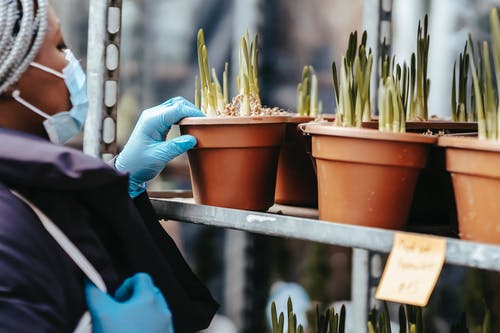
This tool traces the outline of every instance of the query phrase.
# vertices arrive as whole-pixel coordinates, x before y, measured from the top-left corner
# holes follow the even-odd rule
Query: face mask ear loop
[[[31,62],[33,63],[30,63],[30,66],[34,67],[51,74],[56,76],[62,79],[64,79],[64,75],[61,73],[53,69],[35,62]]]
[[[15,90],[14,92],[13,90],[12,96],[16,101],[44,118],[48,119],[51,118],[49,115],[39,109],[22,98],[20,96],[20,92],[19,90]]]

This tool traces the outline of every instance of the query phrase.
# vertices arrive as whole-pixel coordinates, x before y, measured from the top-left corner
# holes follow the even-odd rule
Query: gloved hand
[[[129,173],[129,194],[133,199],[146,190],[146,182],[158,175],[168,162],[181,154],[194,147],[197,143],[196,139],[190,135],[185,135],[166,141],[164,139],[171,126],[185,117],[201,117],[205,115],[191,103],[182,97],[175,97],[160,105],[150,109],[143,111],[127,143],[115,160],[115,166],[117,170]]]
[[[85,287],[85,293],[89,311],[91,315],[93,328],[93,333],[135,333],[139,332],[152,333],[174,333],[172,316],[167,303],[161,292],[154,284],[150,276],[144,273],[138,273],[124,282],[117,290],[115,294],[115,299],[100,290],[90,282],[86,282]]]

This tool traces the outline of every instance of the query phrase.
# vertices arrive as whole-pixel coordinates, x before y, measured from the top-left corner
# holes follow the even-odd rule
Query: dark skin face
[[[52,115],[64,111],[68,111],[71,107],[70,96],[65,84],[64,80],[39,69],[30,66],[22,76],[19,81],[0,97],[0,127],[15,129],[47,138],[43,123],[45,119],[17,102],[10,96],[15,89],[19,89],[21,97],[47,114]],[[66,46],[62,37],[59,21],[51,7],[49,11],[48,29],[42,46],[34,62],[44,65],[61,73],[67,63],[64,52]]]

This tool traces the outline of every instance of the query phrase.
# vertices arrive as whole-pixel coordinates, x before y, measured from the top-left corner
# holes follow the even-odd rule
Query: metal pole
[[[378,114],[378,91],[380,67],[380,57],[382,53],[390,54],[391,50],[392,36],[392,14],[393,0],[365,0],[364,4],[363,29],[369,32],[368,36],[367,45],[372,51],[375,60],[371,78],[371,104],[375,114]]]
[[[246,276],[246,268],[247,250],[250,240],[248,234],[242,231],[230,230],[226,230],[224,246],[224,274],[225,288],[224,292],[226,315],[230,318],[237,328],[238,332],[242,332],[245,325],[245,306],[247,300],[245,296]]]
[[[380,0],[364,0],[363,25],[363,29],[368,32],[367,39],[367,47],[372,50],[374,61],[374,67],[372,71],[370,87],[372,93],[370,102],[373,110],[377,114],[377,104],[378,72],[378,67],[379,45],[379,24],[380,18],[379,14],[380,6]]]
[[[351,315],[349,317],[351,322],[352,332],[361,333],[367,333],[367,328],[369,305],[369,297],[370,291],[369,284],[370,280],[369,263],[369,251],[360,249],[353,249],[352,260],[352,271],[351,290],[352,306],[353,310]]]
[[[230,89],[236,89],[236,78],[238,74],[238,61],[239,57],[240,39],[247,30],[252,35],[258,32],[258,24],[260,12],[259,5],[261,0],[233,0],[234,21],[233,30],[233,52],[231,56],[232,67],[231,74],[231,82]],[[238,92],[234,91],[230,91],[230,95],[236,96]]]
[[[120,42],[122,0],[90,0],[89,17],[89,28],[87,58],[87,91],[89,98],[89,109],[84,132],[84,152],[90,155],[108,160],[112,158],[117,152],[116,141],[116,124],[119,76]]]
[[[100,156],[101,129],[102,122],[104,73],[104,57],[106,26],[106,21],[107,3],[101,0],[90,0],[89,15],[88,50],[87,51],[87,91],[89,98],[89,108],[84,131],[84,138],[83,149],[85,153],[96,157]]]
[[[224,245],[225,259],[224,280],[226,281],[225,306],[227,310],[227,315],[236,325],[238,332],[249,332],[252,323],[247,322],[252,319],[247,314],[252,312],[251,306],[254,303],[249,301],[246,290],[251,288],[248,276],[251,271],[250,267],[254,259],[250,257],[248,250],[252,243],[251,235],[237,231],[227,231],[225,236],[226,240]],[[231,61],[232,63],[230,91],[230,95],[234,96],[238,93],[234,90],[236,86],[236,79],[238,72],[238,64],[240,41],[241,36],[247,31],[251,34],[258,32],[259,0],[232,0],[234,16],[233,34],[232,41],[233,51]]]
[[[363,25],[365,30],[374,33],[368,35],[367,46],[371,48],[373,53],[375,66],[371,76],[371,102],[372,108],[378,115],[378,93],[380,69],[380,56],[383,54],[390,54],[391,50],[392,34],[392,0],[365,0]],[[353,309],[351,319],[352,332],[367,333],[368,312],[371,304],[373,291],[371,286],[370,251],[359,249],[353,249],[352,264],[351,296]]]
[[[152,22],[147,20],[142,20],[141,24],[142,32],[143,32],[142,37],[145,45],[150,45],[150,47],[142,47],[142,62],[139,67],[142,74],[141,80],[142,88],[140,93],[141,99],[141,108],[149,108],[155,103],[154,82],[154,77],[155,67],[153,51],[154,52],[152,45],[155,43],[155,30],[157,27],[150,23]],[[146,17],[152,18],[154,17],[155,9],[157,2],[156,0],[146,0],[144,1],[139,1],[142,10]]]
[[[379,19],[378,36],[379,34],[379,48],[380,52],[385,52],[383,53],[391,55],[392,33],[392,14],[393,0],[380,0]]]

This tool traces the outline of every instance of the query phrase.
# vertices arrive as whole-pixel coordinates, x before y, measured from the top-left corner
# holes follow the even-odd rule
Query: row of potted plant
[[[276,202],[286,204],[316,206],[317,196],[316,178],[311,160],[306,153],[306,140],[297,130],[297,124],[317,119],[322,111],[322,104],[318,97],[318,80],[314,70],[310,65],[304,68],[302,80],[298,87],[298,114],[290,114],[276,107],[272,108],[266,107],[261,104],[258,74],[258,39],[256,34],[251,40],[247,32],[241,39],[239,55],[237,86],[238,95],[229,102],[228,90],[228,63],[224,69],[222,85],[218,79],[215,69],[210,68],[203,30],[199,30],[197,40],[199,75],[196,79],[195,104],[208,116],[204,118],[186,118],[179,124],[182,134],[191,134],[197,137],[198,143],[196,148],[188,152],[193,192],[196,203],[241,209],[265,211]]]
[[[278,316],[275,301],[271,306],[271,317],[272,333],[302,333],[307,331],[313,333],[344,333],[346,330],[346,311],[345,306],[342,306],[340,312],[336,312],[332,306],[321,313],[317,305],[315,313],[309,316],[309,327],[305,328],[297,322],[296,314],[294,313],[292,300],[288,297],[287,306],[287,314],[280,313]],[[424,323],[423,308],[409,305],[400,305],[398,313],[399,333],[422,333],[426,331]],[[390,316],[387,303],[383,301],[383,305],[381,309],[374,308],[369,312],[367,325],[368,333],[392,333]],[[487,333],[491,333],[491,313],[487,308],[484,314],[483,323],[474,327],[470,327],[464,314],[459,321],[451,326],[450,333],[471,333],[476,332]],[[287,324],[285,327],[285,320]]]
[[[500,124],[500,87],[493,82],[500,82],[500,26],[497,9],[492,9],[490,16],[492,48],[487,41],[480,42],[475,49],[471,35],[459,62],[458,97],[452,93],[452,117],[456,120],[477,120],[478,135],[440,135],[439,138],[431,136],[426,139],[399,133],[374,133],[363,129],[349,130],[322,125],[308,125],[304,131],[313,135],[312,155],[316,158],[320,196],[319,205],[320,219],[399,229],[405,224],[409,210],[408,201],[412,198],[417,169],[426,165],[425,158],[429,148],[434,152],[433,160],[440,162],[434,170],[443,177],[444,162],[452,180],[457,209],[459,235],[463,239],[500,244],[500,225],[497,221],[500,209],[495,200],[500,193],[500,172],[498,166],[500,162],[499,128]],[[413,112],[418,117],[426,117],[428,90],[431,84],[426,77],[426,52],[429,38],[426,34],[425,22],[423,38],[419,30],[416,75],[414,69],[414,55],[410,69],[395,67],[386,57],[383,61],[382,74],[379,92],[379,113],[378,126],[381,131],[404,132],[406,128],[404,122],[406,109],[406,119],[412,119]],[[360,109],[349,106],[337,110],[337,126],[354,126],[348,121],[339,122],[339,115],[350,112],[346,118],[359,120],[353,125],[359,128]],[[340,87],[336,88],[337,96],[354,96],[349,91],[357,77],[342,86],[342,77],[346,77],[346,71],[341,71]],[[391,152],[377,151],[380,142],[400,148]],[[468,69],[472,78],[472,94],[467,94]],[[410,151],[409,142],[414,147],[418,141],[422,150],[406,155]],[[405,164],[406,157],[415,162],[418,155],[424,159],[418,164]],[[322,201],[322,186],[327,186],[327,191],[330,196]],[[465,132],[474,128],[465,125],[461,130]],[[421,129],[430,126],[426,121],[420,124]],[[456,71],[453,76],[453,90],[456,85]],[[407,82],[411,82],[408,103]],[[367,164],[367,171],[361,169],[362,162]],[[382,172],[384,168],[390,175],[385,178]],[[368,154],[375,152],[377,156],[370,159]],[[366,149],[367,145],[376,143],[374,148]],[[381,217],[378,222],[376,211],[380,211]],[[416,83],[416,94],[411,92]],[[339,98],[339,108],[344,105]],[[412,96],[418,99],[412,104]],[[343,64],[350,63],[343,59]],[[491,62],[490,53],[494,56]],[[326,185],[330,179],[332,184]]]
[[[229,101],[228,90],[228,67],[226,63],[221,86],[214,68],[210,68],[207,49],[202,30],[198,33],[199,76],[196,80],[196,104],[207,114],[207,118],[185,119],[180,124],[182,133],[196,135],[199,145],[189,152],[190,167],[194,198],[197,203],[233,208],[265,211],[275,203],[314,206],[317,200],[320,219],[376,227],[404,229],[410,213],[423,208],[432,212],[443,208],[448,214],[456,196],[459,207],[465,202],[475,209],[472,213],[464,213],[463,207],[458,209],[461,236],[467,239],[498,243],[497,223],[487,208],[494,205],[494,194],[487,192],[488,199],[470,199],[470,195],[463,197],[458,189],[460,184],[470,190],[474,185],[484,193],[484,177],[478,182],[464,184],[464,175],[473,171],[457,171],[454,161],[460,159],[473,160],[462,156],[465,146],[488,148],[492,159],[498,155],[497,143],[441,135],[438,142],[437,132],[442,134],[479,131],[479,139],[491,136],[498,140],[498,95],[494,92],[488,43],[484,42],[478,57],[470,40],[459,62],[458,83],[455,69],[453,75],[453,87],[458,86],[458,93],[452,94],[452,119],[459,123],[429,120],[427,103],[430,87],[427,71],[429,41],[427,16],[422,26],[419,22],[416,53],[409,64],[398,65],[389,55],[382,55],[380,83],[377,91],[379,116],[372,117],[370,81],[374,61],[372,52],[366,48],[367,32],[363,33],[358,43],[357,32],[350,35],[348,48],[338,70],[336,63],[332,65],[334,92],[338,107],[332,122],[310,122],[320,116],[322,107],[317,95],[317,80],[313,67],[305,66],[297,92],[297,114],[291,115],[275,107],[270,108],[262,106],[259,91],[258,58],[258,39],[245,34],[241,39],[237,85],[238,95]],[[493,34],[493,56],[497,80],[500,66],[500,34],[495,10],[491,15]],[[476,217],[481,221],[485,219],[495,222],[478,238],[462,226],[464,222]],[[468,169],[489,169],[484,171],[489,178],[496,177],[495,162],[475,162]],[[468,69],[472,72],[474,98],[467,98]],[[455,196],[451,195],[451,178],[445,171],[445,163],[453,178]],[[298,126],[312,138],[304,138],[296,131]],[[310,163],[307,151],[311,152],[315,164]],[[476,67],[476,59],[481,59],[481,65]],[[461,122],[477,119],[477,123]],[[430,200],[436,192],[438,200]]]
[[[318,306],[310,321],[309,327],[309,332],[316,333],[344,333],[346,325],[346,309],[344,305],[341,308],[340,312],[337,313],[333,307],[328,308],[324,313],[321,313]],[[275,302],[273,301],[271,305],[271,319],[272,333],[304,333],[308,328],[297,323],[297,317],[293,309],[293,304],[291,298],[288,298],[287,303],[287,313],[285,314],[281,313],[278,315]]]
[[[470,34],[464,54],[461,58],[460,65],[466,69],[470,65],[473,86],[472,93],[469,98],[473,99],[472,106],[477,117],[478,129],[478,138],[441,136],[438,144],[446,149],[446,166],[452,177],[457,208],[460,236],[465,239],[481,241],[500,244],[500,224],[498,220],[500,209],[497,200],[500,193],[500,137],[499,133],[500,123],[500,87],[498,83],[500,79],[500,22],[497,9],[493,9],[490,13],[490,21],[492,44],[491,48],[487,41],[479,42],[475,48]],[[467,97],[460,98],[459,92],[459,101],[463,104]],[[493,54],[493,64],[489,55]],[[495,90],[494,81],[498,82]],[[458,109],[462,108],[459,103]]]
[[[401,67],[385,56],[382,62],[382,72],[379,90],[379,119],[368,126],[358,121],[363,117],[361,108],[352,108],[352,102],[344,107],[340,97],[335,125],[313,124],[305,126],[304,132],[312,135],[312,153],[316,161],[319,187],[319,209],[320,219],[370,226],[401,229],[407,221],[419,171],[427,165],[427,176],[449,177],[444,171],[445,163],[453,181],[454,195],[452,199],[456,198],[460,237],[464,239],[500,244],[500,224],[496,221],[500,209],[496,203],[496,198],[500,193],[499,150],[498,146],[500,122],[498,110],[500,97],[499,89],[494,89],[493,73],[500,80],[500,26],[497,11],[493,9],[490,18],[493,46],[491,51],[487,41],[478,45],[476,53],[471,36],[459,62],[458,103],[456,93],[452,95],[452,119],[457,120],[477,120],[477,124],[451,128],[459,133],[477,129],[480,137],[460,135],[425,136],[406,133],[405,119],[427,119],[427,99],[430,83],[426,76],[426,62],[429,37],[426,32],[427,20],[424,24],[423,35],[419,24],[417,56],[412,56],[412,63],[409,70],[405,64]],[[340,84],[334,83],[337,96],[347,96],[353,99],[353,82],[362,82],[363,77],[358,70],[351,79],[345,80],[346,75],[352,73],[342,69]],[[474,95],[467,96],[467,71],[470,67]],[[413,131],[432,129],[428,120],[415,125]],[[358,127],[372,127],[375,122],[382,134]],[[360,44],[357,61],[362,65],[363,43]],[[448,208],[448,200],[439,202],[439,208]],[[426,162],[429,150],[433,152],[431,164]],[[350,62],[343,58],[343,66],[348,69]],[[453,88],[456,89],[456,70],[453,76]],[[490,50],[493,55],[493,66],[490,59]],[[445,127],[441,121],[436,126]],[[395,147],[393,151],[389,151],[389,146]],[[344,129],[352,125],[355,129]],[[424,195],[432,191],[429,187]]]

